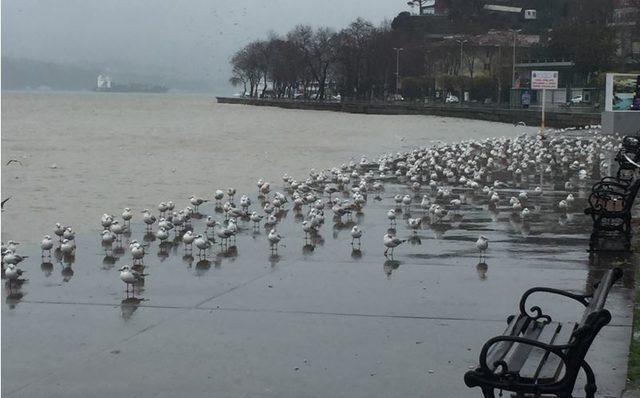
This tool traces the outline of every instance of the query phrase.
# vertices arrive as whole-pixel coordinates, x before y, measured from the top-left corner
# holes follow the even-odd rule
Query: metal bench
[[[596,250],[600,238],[613,235],[617,236],[621,235],[624,239],[624,249],[630,250],[632,230],[631,226],[632,210],[636,196],[640,187],[640,178],[630,182],[609,177],[595,184],[589,197],[588,202],[590,207],[584,210],[585,214],[590,215],[593,221],[593,230],[590,240],[590,250]]]
[[[639,167],[638,162],[640,162],[640,138],[636,136],[627,136],[624,137],[620,148],[614,159],[618,164],[618,169],[616,175],[619,179],[624,179],[628,180],[632,179]]]
[[[595,291],[589,295],[580,295],[557,289],[540,287],[531,288],[523,294],[519,304],[520,314],[510,316],[507,321],[508,325],[503,335],[492,338],[485,343],[481,351],[478,368],[465,374],[464,379],[466,385],[471,388],[480,386],[485,398],[495,398],[495,389],[514,392],[519,395],[528,394],[536,395],[549,394],[559,397],[571,397],[578,374],[581,369],[585,372],[587,382],[585,388],[587,398],[595,397],[596,386],[594,373],[585,360],[586,353],[601,328],[611,321],[611,313],[603,307],[612,285],[623,275],[622,269],[616,268],[606,272],[602,279],[594,285]],[[527,312],[527,300],[530,295],[541,292],[563,296],[576,300],[587,308],[579,322],[556,322],[542,312],[541,307],[533,306]]]

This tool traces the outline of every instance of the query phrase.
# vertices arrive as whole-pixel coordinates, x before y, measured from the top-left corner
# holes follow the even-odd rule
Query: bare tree
[[[313,78],[318,85],[318,92],[316,98],[320,100],[324,100],[327,80],[331,67],[335,61],[336,55],[335,47],[336,35],[330,28],[319,28],[314,31],[312,27],[307,25],[299,25],[287,34],[287,38],[300,52]]]

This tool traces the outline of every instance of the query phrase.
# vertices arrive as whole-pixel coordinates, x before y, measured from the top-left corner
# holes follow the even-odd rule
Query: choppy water
[[[199,95],[149,95],[82,93],[2,93],[2,198],[13,196],[2,213],[2,238],[35,243],[58,222],[73,226],[77,231],[98,230],[100,215],[105,212],[119,215],[124,207],[155,210],[158,202],[172,200],[180,207],[186,206],[192,193],[209,198],[215,189],[233,186],[241,193],[255,191],[255,181],[261,177],[280,185],[283,172],[296,177],[304,176],[311,167],[318,169],[337,166],[353,158],[425,145],[434,140],[456,141],[461,139],[520,134],[529,130],[505,124],[439,117],[362,115],[216,104],[214,97]],[[5,165],[10,158],[20,160],[22,164]]]

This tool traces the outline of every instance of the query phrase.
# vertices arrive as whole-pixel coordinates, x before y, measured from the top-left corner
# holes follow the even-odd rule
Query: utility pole
[[[518,30],[515,29],[510,29],[509,31],[513,32],[513,42],[512,63],[512,73],[511,77],[512,77],[511,81],[512,85],[511,87],[513,88],[515,84],[515,73],[516,53],[516,42],[518,33],[522,30],[518,29]]]
[[[467,42],[469,40],[456,40],[456,42],[460,44],[460,58],[459,75],[462,76],[463,72],[463,44]],[[462,83],[462,81],[460,81],[460,95],[459,100],[461,104],[464,100],[464,91]]]
[[[392,49],[396,51],[396,94],[399,94],[399,86],[400,82],[399,73],[399,57],[400,51],[402,51],[405,49],[403,48],[394,48]]]
[[[456,42],[460,44],[460,61],[459,74],[462,74],[463,70],[463,44],[469,41],[467,40],[456,40]]]

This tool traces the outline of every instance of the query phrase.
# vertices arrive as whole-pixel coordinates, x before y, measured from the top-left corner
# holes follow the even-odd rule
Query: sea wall
[[[260,99],[224,97],[216,97],[218,102],[224,104],[238,104],[260,106],[270,106],[290,109],[317,110],[370,114],[403,115],[431,115],[491,121],[509,123],[516,123],[523,122],[528,125],[538,125],[540,121],[540,109],[533,110],[496,108],[471,107],[452,105],[447,106],[441,105],[429,105],[406,103],[334,102],[301,101],[295,100]],[[601,113],[565,112],[550,111],[546,113],[546,126],[560,128],[576,126],[601,124]]]

